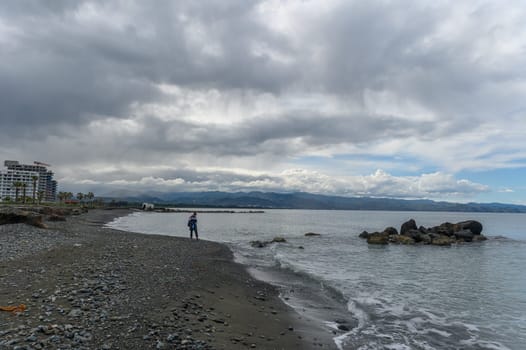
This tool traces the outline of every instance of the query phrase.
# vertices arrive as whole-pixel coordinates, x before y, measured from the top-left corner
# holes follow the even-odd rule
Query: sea
[[[381,349],[394,350],[417,349],[526,349],[526,214],[498,213],[304,210],[266,210],[261,213],[245,212],[235,209],[228,213],[198,212],[199,238],[227,244],[234,253],[235,259],[246,266],[251,274],[278,287],[283,301],[324,328],[333,338],[338,349]],[[398,228],[411,217],[420,226],[430,227],[446,222],[477,220],[483,224],[483,234],[490,238],[485,242],[454,245],[449,247],[390,245],[373,247],[357,236],[363,231],[380,231],[389,226]],[[149,234],[188,237],[187,221],[189,213],[136,212],[107,224],[112,228]],[[276,237],[283,237],[287,242],[270,244],[263,248],[252,247],[251,241],[269,241]],[[305,236],[310,231],[320,236]]]

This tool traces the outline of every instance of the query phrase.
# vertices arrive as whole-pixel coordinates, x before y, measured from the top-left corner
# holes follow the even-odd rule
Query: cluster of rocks
[[[438,226],[427,228],[423,226],[417,227],[415,219],[411,219],[401,225],[400,234],[395,227],[387,227],[384,231],[370,233],[366,231],[362,232],[359,237],[366,239],[369,244],[387,244],[391,243],[400,244],[426,244],[444,246],[448,246],[455,243],[474,242],[479,242],[488,239],[481,233],[483,228],[480,222],[473,220],[459,222],[455,224],[446,222]]]
[[[262,241],[258,240],[252,241],[250,243],[251,246],[257,248],[263,248],[270,244],[275,243],[285,243],[286,241],[286,239],[278,236],[269,241]]]
[[[263,241],[257,240],[249,242],[251,246],[257,248],[263,248],[273,243],[285,243],[287,242],[285,238],[280,236],[278,236],[269,241]],[[314,237],[321,236],[321,234],[313,232],[308,232],[303,235],[306,237]],[[297,248],[304,249],[302,245]]]

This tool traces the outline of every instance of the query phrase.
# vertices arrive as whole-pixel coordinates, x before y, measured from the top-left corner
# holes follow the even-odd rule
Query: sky
[[[61,191],[107,193],[117,190],[138,192],[215,191],[302,191],[333,195],[486,202],[526,203],[526,3],[519,1],[420,1],[286,0],[72,1],[7,0],[0,2],[0,160],[39,161],[51,164]]]

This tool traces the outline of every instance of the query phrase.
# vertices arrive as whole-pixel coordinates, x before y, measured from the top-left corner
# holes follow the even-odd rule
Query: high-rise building
[[[17,161],[5,160],[4,165],[8,169],[0,174],[0,199],[4,199],[9,196],[13,201],[18,193],[19,199],[23,194],[23,188],[17,188],[14,183],[21,183],[25,185],[26,196],[32,197],[33,193],[43,192],[43,201],[56,201],[57,183],[53,178],[53,172],[47,169],[48,164],[37,162],[33,164],[21,164]]]

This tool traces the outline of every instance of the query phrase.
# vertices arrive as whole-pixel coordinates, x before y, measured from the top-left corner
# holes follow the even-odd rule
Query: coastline
[[[226,245],[202,240],[198,241],[174,237],[141,234],[110,229],[102,226],[117,217],[127,215],[131,210],[93,210],[83,215],[68,217],[66,222],[45,222],[50,227],[45,230],[21,224],[0,226],[0,282],[4,286],[0,292],[0,304],[5,305],[26,304],[26,312],[15,315],[5,312],[0,312],[0,348],[11,348],[28,345],[35,349],[61,345],[89,349],[142,349],[146,348],[169,349],[336,349],[335,345],[329,335],[299,315],[279,298],[276,288],[251,276],[244,266],[234,262],[232,253]],[[24,255],[23,242],[28,241],[28,234],[37,237],[42,249],[34,246]]]

